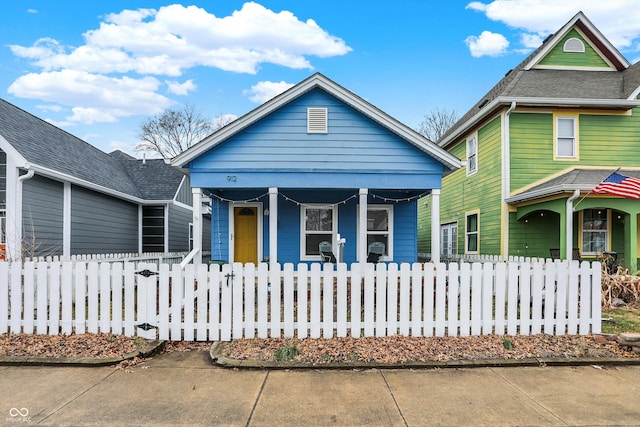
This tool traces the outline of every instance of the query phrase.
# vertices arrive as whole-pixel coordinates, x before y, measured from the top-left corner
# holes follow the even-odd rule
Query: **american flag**
[[[623,175],[616,172],[614,172],[594,188],[593,193],[601,193],[610,194],[632,199],[640,199],[640,179]]]

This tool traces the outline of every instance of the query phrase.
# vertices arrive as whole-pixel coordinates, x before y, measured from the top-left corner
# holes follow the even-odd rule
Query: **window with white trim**
[[[466,214],[465,241],[465,254],[479,254],[479,214],[477,213]]]
[[[587,255],[599,255],[608,250],[609,222],[608,209],[585,209],[582,213],[582,254]]]
[[[478,168],[477,155],[477,137],[475,135],[467,139],[466,148],[467,175],[470,175],[476,173]]]
[[[367,205],[367,253],[374,242],[378,242],[384,244],[384,249],[381,259],[392,259],[393,253],[393,205]]]
[[[321,242],[326,241],[331,243],[332,247],[334,246],[334,237],[337,231],[337,207],[306,205],[301,208],[301,259],[312,260],[316,260],[320,258],[319,246]]]
[[[556,117],[556,158],[576,158],[576,117],[566,116]]]

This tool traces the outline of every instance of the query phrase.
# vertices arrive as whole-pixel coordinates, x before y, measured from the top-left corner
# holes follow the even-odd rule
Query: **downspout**
[[[568,261],[572,261],[573,231],[573,201],[580,196],[580,190],[576,189],[571,197],[568,198],[566,204],[566,243],[565,241],[566,249],[566,257]]]
[[[505,128],[503,133],[504,137],[502,147],[502,202],[501,200],[502,208],[502,249],[501,251],[504,257],[508,257],[509,253],[509,215],[508,206],[505,200],[510,196],[510,114],[516,107],[516,102],[512,101],[511,105],[505,114],[504,124]]]
[[[26,174],[18,176],[16,184],[16,195],[15,199],[16,203],[15,207],[16,215],[16,231],[15,229],[16,237],[15,242],[18,246],[18,259],[22,259],[23,231],[23,209],[22,205],[23,197],[23,182],[34,177],[35,172],[31,169],[29,164],[25,164],[24,169],[28,171]]]

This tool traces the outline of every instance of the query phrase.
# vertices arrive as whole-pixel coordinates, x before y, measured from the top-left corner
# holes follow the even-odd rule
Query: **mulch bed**
[[[481,360],[494,359],[555,358],[638,358],[640,355],[621,347],[616,342],[597,340],[591,336],[553,336],[540,334],[532,336],[501,336],[493,335],[462,337],[405,337],[399,336],[385,337],[312,339],[284,339],[278,338],[237,340],[224,346],[224,356],[231,359],[248,360],[275,361],[284,354],[282,350],[295,348],[295,352],[288,352],[292,361],[313,364],[344,362],[362,362],[388,364],[427,361]],[[138,349],[142,342],[140,338],[100,333],[96,334],[64,335],[51,336],[47,335],[5,334],[0,335],[0,355],[18,356],[98,358],[103,357],[118,357]],[[184,342],[168,341],[162,352],[187,351],[208,351],[213,342]],[[128,366],[139,364],[141,359],[124,364]]]

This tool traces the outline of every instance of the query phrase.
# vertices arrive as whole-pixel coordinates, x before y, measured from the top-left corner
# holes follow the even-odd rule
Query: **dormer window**
[[[584,53],[585,51],[585,46],[582,40],[581,40],[577,38],[569,38],[565,43],[563,47],[563,51],[565,52],[576,53]]]
[[[322,134],[328,133],[328,108],[307,108],[307,133]]]

